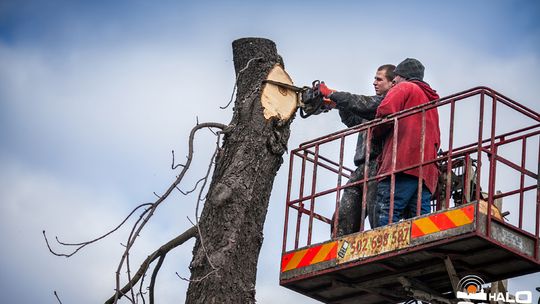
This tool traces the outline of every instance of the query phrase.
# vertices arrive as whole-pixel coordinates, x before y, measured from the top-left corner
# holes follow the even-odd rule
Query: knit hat
[[[397,65],[394,71],[395,74],[403,77],[408,80],[418,80],[423,81],[424,73],[424,67],[421,62],[412,58],[408,58],[403,61]]]

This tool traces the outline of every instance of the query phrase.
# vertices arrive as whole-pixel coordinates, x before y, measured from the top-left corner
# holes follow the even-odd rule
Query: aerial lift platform
[[[477,87],[424,105],[304,143],[290,153],[289,175],[280,279],[280,285],[325,303],[397,303],[417,299],[433,303],[456,303],[456,293],[461,288],[459,280],[468,275],[476,275],[486,282],[493,282],[540,271],[540,199],[538,182],[540,133],[540,114],[487,87]],[[440,167],[439,189],[432,199],[432,213],[404,220],[373,229],[362,222],[359,233],[337,237],[337,220],[336,215],[343,189],[358,185],[366,191],[368,182],[397,174],[411,168],[424,166],[434,162]],[[424,122],[426,111],[438,110],[440,120],[442,149],[436,161],[420,162],[415,166],[364,179],[352,184],[346,183],[355,166],[351,164],[358,134],[363,132],[367,138],[366,155],[370,155],[372,131],[383,124],[392,124],[396,135],[401,120],[412,115],[422,115]],[[394,143],[392,153],[399,153],[399,147]],[[421,138],[426,133],[423,122]],[[361,203],[366,206],[366,194]],[[389,205],[393,209],[393,197]]]

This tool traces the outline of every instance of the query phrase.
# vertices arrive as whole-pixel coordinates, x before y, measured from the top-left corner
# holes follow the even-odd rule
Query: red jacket
[[[439,99],[438,94],[426,83],[418,81],[405,81],[398,84],[391,89],[381,103],[377,110],[376,117],[381,117],[423,104],[433,100]],[[421,150],[422,113],[412,115],[398,120],[398,135],[396,165],[396,170],[414,165],[420,164]],[[424,150],[424,161],[434,160],[437,156],[437,152],[440,146],[440,136],[438,112],[436,108],[427,111],[425,116],[426,120]],[[389,173],[392,168],[393,129],[384,134],[384,146],[382,154],[380,156],[380,165],[378,174]],[[423,167],[422,176],[425,184],[432,194],[435,192],[438,178],[438,169],[435,163]],[[419,167],[403,172],[415,176],[419,177]]]

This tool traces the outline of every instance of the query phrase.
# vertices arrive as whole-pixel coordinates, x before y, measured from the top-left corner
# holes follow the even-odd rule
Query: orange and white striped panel
[[[337,254],[337,241],[327,243],[305,249],[288,253],[282,256],[281,272],[283,272],[311,265],[322,262],[331,260],[336,258]]]
[[[474,205],[469,205],[464,207],[435,214],[412,221],[411,234],[411,238],[415,238],[438,232],[462,226],[469,224],[473,222],[475,209]]]

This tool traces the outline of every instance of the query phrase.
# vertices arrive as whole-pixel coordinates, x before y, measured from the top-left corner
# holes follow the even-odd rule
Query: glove
[[[334,92],[336,91],[329,88],[328,88],[324,82],[321,82],[319,85],[319,90],[322,95],[327,98],[328,98],[328,96]]]

